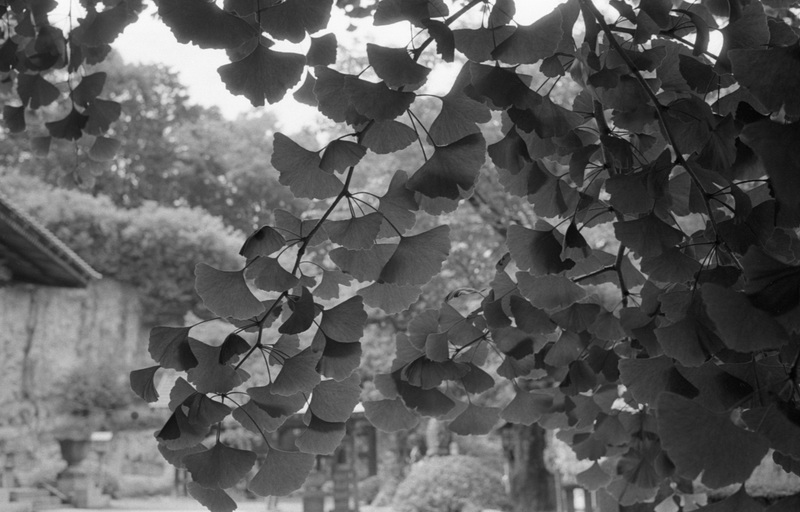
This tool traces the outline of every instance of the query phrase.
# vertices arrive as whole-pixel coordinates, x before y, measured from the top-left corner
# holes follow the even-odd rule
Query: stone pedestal
[[[89,452],[91,441],[87,439],[61,439],[59,442],[62,456],[69,466],[57,475],[57,488],[68,497],[71,504],[78,508],[100,508],[108,505],[110,498],[102,494],[92,475],[84,468],[84,461]]]

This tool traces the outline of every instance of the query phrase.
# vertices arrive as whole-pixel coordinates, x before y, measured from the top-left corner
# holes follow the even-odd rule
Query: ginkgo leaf
[[[384,120],[373,123],[366,132],[362,140],[362,144],[376,154],[386,154],[396,152],[409,146],[417,140],[417,134],[415,130],[407,125],[394,120]]]
[[[121,2],[106,8],[100,12],[94,10],[90,11],[80,25],[72,34],[84,46],[95,47],[112,44],[122,32],[127,25],[137,20],[138,17],[134,9],[129,8],[128,2]]]
[[[455,41],[452,31],[447,23],[437,20],[429,19],[423,21],[423,26],[427,29],[429,34],[434,40],[436,44],[436,51],[441,57],[444,62],[453,63],[455,56]]]
[[[201,48],[213,48],[226,49],[238,47],[257,34],[254,28],[245,20],[235,15],[225,12],[214,3],[198,2],[191,0],[158,0],[158,15],[170,29],[179,43],[194,43]]]
[[[426,80],[430,70],[414,61],[406,48],[388,48],[367,42],[366,48],[368,60],[378,76],[390,87],[396,89],[402,87],[406,90],[414,90],[421,86]]]
[[[571,260],[561,260],[562,245],[554,236],[553,229],[537,230],[531,230],[517,224],[509,226],[506,242],[512,257],[520,269],[530,271],[532,275],[555,274],[573,267],[575,263]]]
[[[350,91],[345,88],[347,84],[356,78],[349,75],[343,74],[329,68],[319,66],[315,68],[316,81],[314,85],[313,93],[316,98],[318,110],[324,115],[336,122],[346,122],[351,125],[355,125],[368,121],[365,117],[356,110],[350,99]],[[362,142],[365,146],[371,149],[372,145],[366,141],[374,127],[373,125],[368,131]]]
[[[44,123],[51,137],[73,141],[81,138],[84,128],[87,124],[89,117],[72,108],[69,114],[65,117],[57,121]]]
[[[183,401],[182,405],[186,412],[189,423],[193,425],[208,426],[221,422],[231,411],[230,407],[222,403],[212,399],[202,393],[195,392]]]
[[[184,456],[195,453],[207,450],[207,448],[202,443],[188,448],[176,450],[169,450],[164,444],[158,443],[158,450],[167,462],[175,467],[180,469],[185,468],[182,460]]]
[[[427,283],[431,277],[437,274],[450,251],[449,226],[439,226],[428,231],[412,236],[403,236],[398,244],[396,249],[381,271],[378,281],[403,285],[419,285]]]
[[[663,393],[658,400],[658,431],[662,445],[675,465],[678,474],[692,480],[702,472],[702,482],[712,488],[716,488],[746,480],[766,454],[769,447],[765,439],[758,435],[738,427],[732,422],[728,413],[716,414],[681,396],[671,393]]]
[[[334,140],[327,147],[319,163],[319,167],[327,172],[343,172],[349,167],[355,166],[366,153],[367,148],[357,143],[348,141],[338,140]]]
[[[82,77],[80,82],[72,91],[70,95],[75,104],[85,108],[101,93],[105,84],[107,75],[105,72],[97,72],[92,74]]]
[[[496,59],[509,64],[532,64],[542,59],[549,57],[554,54],[562,37],[562,13],[557,9],[529,25],[517,27],[513,34],[497,46],[491,55]]]
[[[230,333],[225,339],[220,347],[219,358],[219,364],[226,364],[235,362],[239,355],[245,354],[250,348],[250,344],[240,336],[234,333]]]
[[[154,328],[150,331],[148,350],[153,360],[159,363],[159,365],[165,368],[171,368],[180,371],[185,371],[197,365],[197,360],[191,350],[189,343],[189,335],[190,327],[172,327],[160,326]]]
[[[426,416],[440,417],[445,415],[455,408],[455,402],[446,395],[437,389],[424,389],[413,386],[401,381],[397,383],[397,390],[405,405],[420,414]]]
[[[405,187],[409,176],[404,171],[398,170],[393,175],[387,190],[380,198],[378,210],[383,217],[384,221],[378,236],[384,238],[404,234],[416,224],[416,216],[414,212],[418,210],[419,206],[414,197],[414,193]]]
[[[553,396],[543,392],[519,390],[512,401],[503,410],[500,415],[501,418],[509,422],[517,424],[530,425],[539,421],[542,415],[550,411],[553,405]]]
[[[547,275],[535,277],[526,272],[518,272],[516,276],[518,281],[518,287],[523,296],[529,300],[533,306],[549,311],[555,311],[563,309],[585,298],[587,294],[585,289],[563,276]]]
[[[317,417],[312,414],[307,428],[299,435],[295,441],[295,445],[303,452],[321,455],[332,455],[340,445],[346,434],[346,422],[327,422]]]
[[[230,365],[220,363],[221,347],[214,347],[197,340],[190,339],[189,344],[198,361],[198,365],[190,369],[187,373],[187,379],[194,384],[199,393],[225,393],[242,384],[247,379],[247,374],[242,369],[238,369]]]
[[[596,460],[592,465],[592,466],[576,475],[576,480],[579,485],[591,491],[596,491],[607,486],[612,480],[614,478],[603,470]]]
[[[280,172],[280,182],[289,187],[296,196],[315,199],[323,199],[337,195],[342,190],[342,182],[334,175],[321,169],[321,160],[318,153],[307,150],[294,142],[288,137],[279,132],[274,135],[273,152],[270,163]]]
[[[577,333],[585,331],[595,322],[602,308],[597,304],[589,304],[577,303],[550,316],[551,319],[564,329]]]
[[[285,39],[295,43],[301,42],[305,37],[306,33],[313,33],[326,27],[329,22],[333,0],[287,0],[283,2],[273,4],[259,12],[259,19],[262,28],[272,36],[278,39]]]
[[[313,351],[311,348],[306,348],[298,354],[289,358],[284,361],[282,369],[272,384],[272,393],[286,396],[290,396],[300,392],[310,393],[320,381],[320,376],[316,370],[316,366],[322,354]]]
[[[316,459],[314,455],[297,452],[285,452],[273,448],[268,451],[265,461],[258,472],[248,484],[248,489],[261,496],[285,496],[300,488],[313,468]]]
[[[544,335],[552,332],[556,329],[556,325],[546,313],[540,309],[533,307],[530,302],[516,295],[510,296],[510,309],[515,321],[517,327],[528,334],[539,335]]]
[[[319,383],[314,389],[309,406],[309,409],[314,416],[325,421],[334,423],[339,422],[346,422],[359,400],[361,392],[360,383],[360,375],[353,374],[348,378],[339,382],[332,380],[326,380]]]
[[[99,162],[105,162],[113,160],[116,156],[121,146],[121,141],[119,140],[105,137],[97,137],[89,151],[88,156],[93,160]]]
[[[107,132],[112,122],[116,121],[121,116],[121,104],[115,101],[95,99],[84,112],[88,117],[88,121],[84,128],[84,132],[91,135],[98,135]]]
[[[797,414],[792,405],[784,402],[779,402],[768,407],[754,408],[743,412],[742,418],[748,427],[765,437],[770,442],[770,447],[797,460],[800,455],[800,425],[797,421]]]
[[[698,396],[698,389],[675,369],[675,364],[667,357],[661,356],[644,359],[628,359],[620,361],[619,366],[621,382],[625,384],[639,403],[651,405],[655,403],[659,396],[666,391],[691,398]]]
[[[410,430],[418,424],[420,420],[418,416],[409,411],[399,398],[374,401],[368,401],[363,403],[366,419],[374,426],[380,430],[386,432],[395,432],[405,430]]]
[[[209,426],[204,424],[196,423],[191,423],[184,412],[179,407],[173,413],[161,429],[155,433],[155,437],[159,442],[163,443],[165,447],[171,450],[179,450],[189,448],[200,444],[204,439],[209,431]]]
[[[478,123],[488,123],[491,119],[491,112],[484,104],[480,103],[457,91],[452,90],[445,96],[440,98],[442,103],[441,110],[429,129],[429,134],[433,143],[438,146],[443,146],[454,143],[470,135],[481,132]]]
[[[239,252],[240,255],[245,257],[249,261],[259,256],[267,256],[272,254],[283,248],[286,242],[283,236],[277,231],[269,226],[262,226],[248,236]]]
[[[253,106],[263,106],[265,98],[271,104],[280,101],[285,95],[288,89],[298,83],[303,73],[306,58],[300,54],[279,52],[271,50],[259,42],[250,54],[240,60],[219,67],[218,72],[227,89],[233,94],[246,96]]]
[[[311,38],[311,43],[306,54],[306,65],[310,67],[317,66],[325,66],[335,64],[337,51],[337,40],[335,34],[331,33],[315,38]]]
[[[168,406],[170,410],[175,411],[179,406],[183,405],[186,400],[196,394],[198,394],[194,387],[183,378],[179,376],[170,392],[170,400]]]
[[[618,222],[614,222],[614,230],[618,240],[633,251],[643,257],[655,257],[678,244],[683,238],[683,233],[677,229],[667,224],[658,218],[653,213],[635,220]]]
[[[742,131],[741,138],[760,158],[772,183],[775,196],[781,208],[785,210],[788,217],[792,218],[800,212],[800,201],[798,194],[800,190],[800,178],[797,173],[792,170],[800,157],[800,153],[797,146],[794,142],[800,134],[800,123],[779,124],[769,120],[764,120],[748,124]]]
[[[470,371],[461,378],[461,382],[465,389],[468,393],[477,394],[482,393],[494,387],[495,381],[491,375],[479,367],[473,364],[470,364]]]
[[[795,91],[788,85],[794,81],[800,80],[800,63],[798,63],[798,49],[795,45],[787,47],[775,47],[767,49],[736,49],[728,52],[734,76],[740,84],[747,88],[766,108],[773,112],[780,111],[782,107],[790,117],[800,115],[800,102]],[[769,81],[763,78],[770,77]]]
[[[158,365],[133,371],[130,374],[130,385],[132,390],[141,398],[147,402],[156,402],[159,397],[154,381],[155,373],[162,367]]]
[[[289,416],[273,416],[255,401],[251,400],[233,411],[232,416],[237,421],[246,429],[254,433],[259,435],[265,432],[276,432],[285,422]]]
[[[467,136],[449,145],[437,147],[433,154],[410,178],[407,185],[409,189],[420,193],[432,198],[443,197],[450,199],[459,199],[465,197],[474,185],[485,159],[485,140],[480,133]]]
[[[470,403],[464,411],[448,424],[448,429],[457,434],[462,435],[485,435],[492,431],[499,421],[501,408],[480,406]]]
[[[512,21],[516,12],[516,5],[514,1],[510,0],[496,0],[493,6],[488,19],[488,27],[495,27],[502,26]]]
[[[261,256],[246,268],[245,272],[246,277],[254,280],[254,284],[260,289],[266,291],[283,292],[289,290],[297,285],[299,281],[298,277],[289,272],[281,265],[277,259],[264,256]]]
[[[374,25],[379,26],[393,24],[402,21],[408,21],[418,26],[422,26],[423,22],[428,19],[439,16],[443,17],[449,15],[449,10],[446,4],[441,0],[382,0],[376,7],[374,15]]]
[[[209,509],[212,512],[233,512],[237,507],[236,503],[223,489],[212,489],[204,487],[195,482],[188,482],[186,485],[187,492],[202,505]]]
[[[276,386],[272,385],[249,388],[247,393],[255,404],[269,415],[275,418],[288,417],[300,410],[306,404],[306,395],[302,392],[298,392],[291,395],[282,395],[274,392]]]
[[[358,294],[362,296],[366,305],[380,309],[389,314],[395,314],[408,309],[411,305],[417,301],[423,291],[419,285],[399,285],[391,283],[377,283],[377,282],[358,290]]]
[[[367,249],[374,244],[384,220],[382,215],[377,212],[372,212],[360,217],[351,217],[350,219],[339,221],[326,221],[325,227],[331,241],[351,250]]]
[[[657,282],[666,283],[678,283],[692,280],[702,268],[701,264],[695,259],[688,256],[678,248],[670,248],[659,255],[651,258],[643,258],[641,264],[641,270],[653,280]]]
[[[344,272],[351,275],[356,279],[360,281],[374,281],[378,279],[382,271],[397,249],[397,244],[376,244],[365,250],[351,250],[343,248],[337,248],[330,251],[329,256],[334,263]]]
[[[414,93],[389,89],[384,83],[373,83],[353,77],[345,82],[344,91],[349,97],[351,104],[359,114],[369,119],[378,121],[394,119],[405,113],[416,97]]]
[[[789,342],[789,336],[780,324],[766,313],[752,306],[745,295],[711,283],[706,283],[701,288],[703,300],[707,313],[714,323],[725,345],[734,350],[743,351],[754,351],[778,348]]]
[[[26,128],[25,113],[25,107],[23,106],[16,107],[8,105],[4,105],[3,110],[3,120],[10,133],[19,133],[24,132]]]
[[[191,475],[194,482],[204,487],[212,489],[218,488],[223,489],[232,487],[242,479],[253,466],[256,460],[256,454],[248,450],[242,450],[230,447],[218,441],[211,449],[201,452],[185,456],[183,460],[184,464]]]
[[[496,26],[493,28],[474,28],[457,29],[453,31],[455,47],[471,61],[476,62],[482,62],[493,60],[492,53],[496,47],[514,33],[516,27],[506,26]]]
[[[775,315],[781,315],[789,312],[800,303],[800,266],[792,266],[777,260],[765,253],[760,248],[752,247],[743,258],[745,281],[745,292],[754,306]]]
[[[43,106],[45,106],[57,100],[61,94],[58,88],[39,74],[35,74],[20,74],[17,79],[17,90],[23,105],[35,110]]]
[[[264,306],[252,293],[245,282],[243,271],[222,271],[203,263],[198,263],[195,268],[195,289],[208,309],[221,317],[231,317],[242,320],[255,317],[265,312]]]
[[[324,270],[322,274],[322,278],[319,284],[314,290],[314,295],[321,300],[325,300],[338,298],[339,294],[339,286],[348,286],[353,279],[339,270]]]
[[[343,343],[354,342],[358,342],[364,334],[364,329],[367,319],[367,314],[363,305],[363,300],[361,296],[356,295],[330,309],[323,310],[322,317],[319,326],[327,337]]]
[[[342,343],[333,339],[327,338],[325,344],[318,366],[320,374],[326,377],[339,381],[346,379],[360,366],[362,353],[362,348],[360,343]]]
[[[296,334],[304,332],[310,328],[317,313],[312,295],[307,288],[303,287],[301,296],[289,301],[288,303],[292,313],[288,319],[280,326],[279,331],[282,334]]]

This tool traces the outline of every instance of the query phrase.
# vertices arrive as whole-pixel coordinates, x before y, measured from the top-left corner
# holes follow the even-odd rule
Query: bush
[[[398,512],[469,512],[486,508],[501,509],[509,505],[502,481],[502,474],[487,467],[478,458],[459,455],[454,456],[431,457],[413,465],[409,473],[399,486],[394,496],[393,507]]]
[[[141,296],[145,323],[156,323],[181,319],[187,311],[199,308],[200,302],[194,290],[194,268],[196,263],[203,262],[222,269],[241,268],[242,260],[237,255],[244,236],[225,226],[222,220],[199,208],[161,206],[149,201],[136,209],[123,209],[113,204],[108,197],[94,196],[73,190],[56,189],[30,177],[12,175],[1,178],[2,189],[8,192],[14,204],[38,220],[94,268],[105,276],[134,286]]]

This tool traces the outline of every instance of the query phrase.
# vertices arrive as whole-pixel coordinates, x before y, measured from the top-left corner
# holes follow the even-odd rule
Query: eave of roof
[[[12,281],[60,287],[85,287],[91,280],[103,277],[38,221],[12,204],[8,197],[0,193],[0,255],[3,265],[11,271]]]

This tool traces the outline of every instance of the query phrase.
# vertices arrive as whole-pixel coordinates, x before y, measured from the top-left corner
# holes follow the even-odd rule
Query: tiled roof
[[[42,285],[66,287],[84,287],[93,279],[98,279],[102,276],[39,222],[13,205],[9,199],[0,192],[0,264],[10,270],[13,282],[24,282]]]

